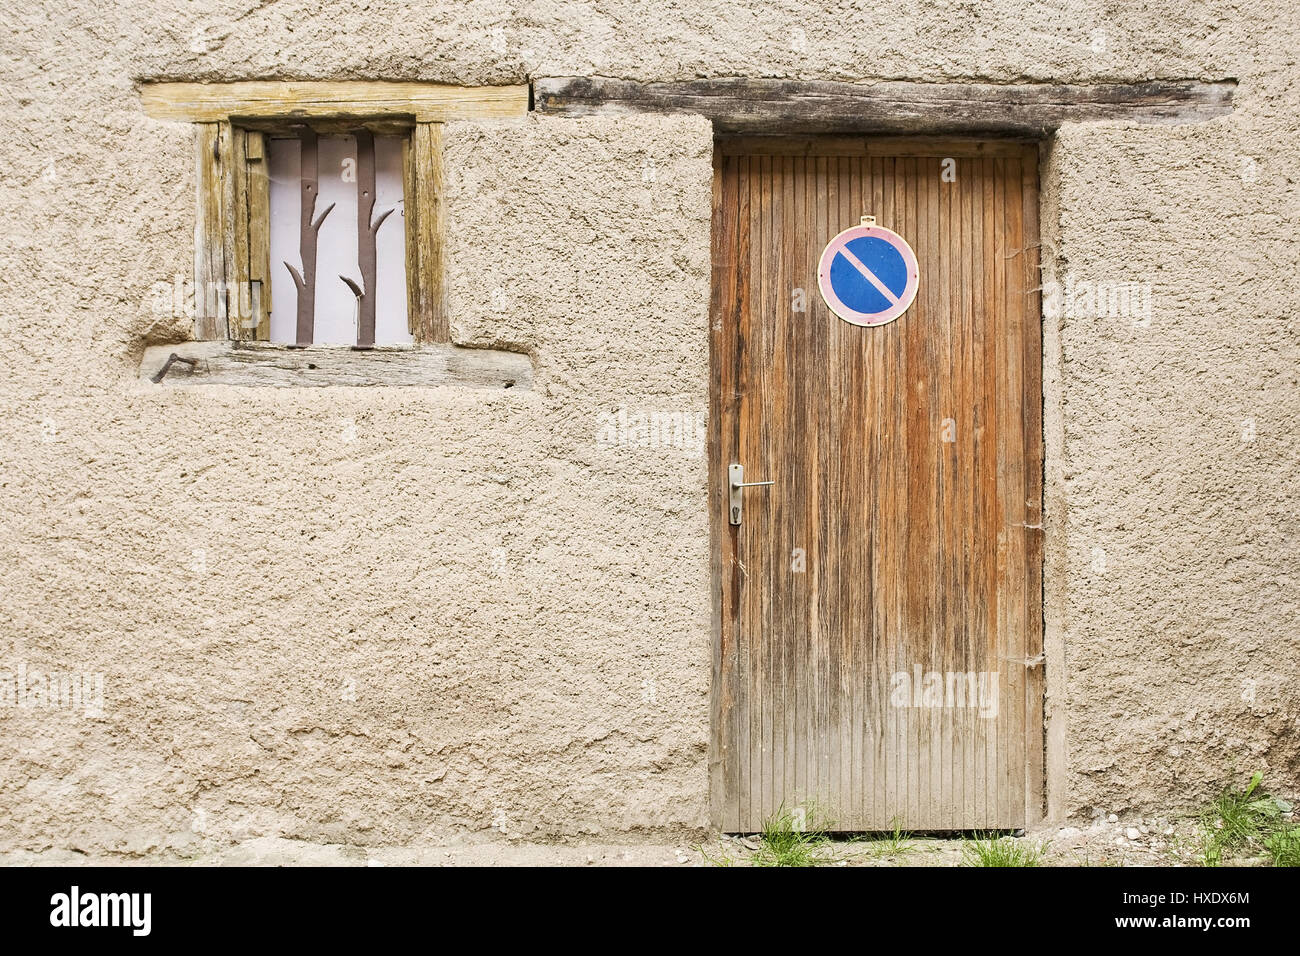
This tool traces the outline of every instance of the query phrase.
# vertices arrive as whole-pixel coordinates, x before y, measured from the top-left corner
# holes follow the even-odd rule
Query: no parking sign
[[[859,326],[876,326],[892,321],[905,312],[915,298],[919,282],[919,269],[914,251],[902,237],[891,230],[875,225],[875,218],[863,216],[860,224],[838,234],[826,246],[820,258],[818,281],[822,297],[832,312],[845,321]]]

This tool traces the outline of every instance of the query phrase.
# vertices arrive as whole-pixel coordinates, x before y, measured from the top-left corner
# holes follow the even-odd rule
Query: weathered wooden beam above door
[[[1129,121],[1154,124],[1203,122],[1230,113],[1236,81],[1206,82],[1183,80],[1097,85],[924,83],[885,81],[871,84],[732,78],[646,83],[599,77],[553,77],[534,80],[534,103],[536,112],[572,116],[617,115],[635,112],[700,114],[712,120],[720,133],[819,133],[832,132],[1045,134],[1065,123],[1091,121]]]

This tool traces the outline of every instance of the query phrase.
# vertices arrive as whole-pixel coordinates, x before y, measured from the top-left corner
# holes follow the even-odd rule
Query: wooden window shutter
[[[442,122],[417,122],[405,147],[404,192],[406,215],[408,321],[417,343],[445,343],[450,341],[449,326],[444,300],[442,249],[443,215],[442,192],[443,187]]]
[[[195,338],[202,340],[268,340],[270,336],[269,201],[265,133],[234,127],[229,122],[197,123],[197,175],[198,195],[195,243]]]

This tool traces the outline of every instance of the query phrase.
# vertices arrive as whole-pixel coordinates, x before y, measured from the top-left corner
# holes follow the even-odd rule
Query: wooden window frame
[[[373,81],[343,82],[294,82],[252,81],[223,84],[185,83],[145,83],[139,89],[146,112],[154,118],[190,122],[196,125],[195,338],[202,341],[269,342],[271,290],[269,184],[269,136],[309,127],[322,135],[368,129],[378,135],[403,135],[403,182],[408,324],[416,345],[450,343],[449,324],[444,302],[442,123],[453,119],[522,117],[528,113],[528,86],[464,87],[440,84]]]

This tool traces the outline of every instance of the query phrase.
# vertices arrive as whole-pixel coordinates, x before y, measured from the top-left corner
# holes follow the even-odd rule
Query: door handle
[[[729,519],[731,525],[740,525],[743,509],[743,490],[748,487],[760,487],[771,486],[775,484],[773,480],[750,482],[744,481],[744,470],[742,465],[734,463],[729,466],[728,471]]]

